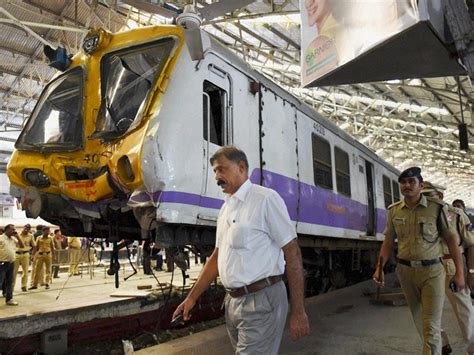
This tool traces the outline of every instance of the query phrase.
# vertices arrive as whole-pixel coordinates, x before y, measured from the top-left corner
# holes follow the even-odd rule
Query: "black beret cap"
[[[409,177],[417,177],[420,182],[424,181],[421,175],[421,169],[418,167],[410,167],[402,172],[399,176],[398,181],[399,183],[401,180],[401,179]]]

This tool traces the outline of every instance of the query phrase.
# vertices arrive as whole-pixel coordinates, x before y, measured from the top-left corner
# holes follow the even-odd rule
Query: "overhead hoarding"
[[[301,83],[303,87],[307,87],[322,77],[369,51],[373,48],[411,27],[420,21],[420,15],[416,0],[300,0],[302,41],[301,60]]]

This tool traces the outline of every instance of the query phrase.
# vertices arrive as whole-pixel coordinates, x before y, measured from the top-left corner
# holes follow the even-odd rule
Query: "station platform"
[[[349,287],[306,299],[306,305],[311,327],[311,335],[296,342],[292,341],[288,330],[286,328],[279,354],[302,354],[321,355],[358,354],[362,355],[381,354],[421,354],[422,344],[407,306],[372,305],[369,301],[369,297],[362,295],[369,289],[374,289],[373,282],[369,280]],[[233,353],[224,325],[218,327],[152,347],[134,352],[141,355],[164,354],[209,355],[227,355]],[[443,327],[447,331],[454,354],[466,354],[460,331],[450,304],[446,300],[443,318]]]
[[[4,298],[0,298],[0,354],[29,354],[43,352],[45,345],[45,335],[51,335],[53,339],[65,341],[69,354],[83,344],[106,339],[124,339],[140,332],[152,329],[166,329],[182,292],[183,279],[180,269],[176,268],[174,272],[155,271],[155,275],[162,285],[162,290],[153,275],[144,275],[142,270],[124,282],[124,278],[132,273],[132,268],[121,261],[123,267],[119,273],[120,287],[116,290],[114,277],[107,274],[107,265],[84,269],[81,275],[68,277],[67,271],[60,273],[60,278],[54,279],[49,290],[40,285],[37,290],[21,291],[21,276],[18,276],[13,298],[20,304],[16,306],[7,306],[4,302]],[[186,289],[197,277],[203,266],[191,264],[191,269],[187,271]],[[153,290],[139,290],[138,286],[149,286]],[[210,316],[215,318],[221,315],[218,307],[215,314]],[[172,275],[173,281],[170,293],[170,288]],[[77,353],[85,353],[78,350]]]

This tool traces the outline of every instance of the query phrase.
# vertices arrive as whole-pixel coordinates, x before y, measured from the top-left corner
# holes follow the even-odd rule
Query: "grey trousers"
[[[265,288],[259,291],[242,297],[236,298],[226,295],[225,304],[225,309],[226,325],[230,340],[236,354],[278,354],[278,351],[286,321],[288,309],[288,302],[285,284],[281,281],[273,285]]]

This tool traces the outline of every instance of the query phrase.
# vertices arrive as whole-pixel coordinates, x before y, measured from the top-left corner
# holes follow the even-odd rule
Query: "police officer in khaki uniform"
[[[456,267],[456,271],[452,279],[458,290],[462,290],[465,284],[462,260],[454,232],[447,221],[448,209],[441,201],[422,195],[423,181],[420,168],[412,167],[402,172],[398,179],[404,199],[390,206],[385,232],[385,239],[381,247],[380,256],[385,264],[390,256],[395,240],[398,239],[398,262],[396,272],[400,282],[402,289],[416,325],[420,325],[419,318],[423,329],[418,329],[423,336],[423,354],[441,354],[441,321],[445,292],[445,271],[441,262],[442,252],[441,237],[445,240]],[[380,271],[376,270],[373,278],[379,288],[384,285],[383,271],[381,271],[381,279],[377,279]]]
[[[449,286],[450,281],[456,270],[452,257],[445,242],[443,240],[443,263],[446,273],[445,292],[451,304],[455,314],[464,339],[467,345],[467,354],[474,354],[474,334],[473,330],[474,322],[474,311],[470,294],[470,290],[468,286],[457,292],[453,292]],[[470,224],[469,219],[462,210],[448,205],[448,220],[452,227],[456,232],[456,238],[461,254],[466,247],[469,250],[474,249],[474,235],[468,232],[466,225]],[[443,200],[443,194],[440,188],[425,180],[424,185],[423,194],[427,196]],[[447,354],[451,352],[451,348],[449,344],[447,335],[443,333],[443,354]],[[470,265],[468,269],[474,269],[474,265]],[[471,257],[470,264],[474,264],[474,261]]]
[[[34,282],[35,277],[36,279],[36,271],[38,268],[36,267],[37,263],[37,257],[35,257],[39,255],[33,255],[33,252],[32,255],[32,269],[31,282],[31,286],[33,286]],[[39,224],[36,227],[36,231],[33,235],[35,244],[36,244],[37,239],[41,237],[43,233],[42,231],[43,229],[43,225]],[[42,269],[41,268],[39,277],[42,287],[44,284],[44,273]]]
[[[53,238],[49,235],[50,231],[50,228],[44,225],[43,230],[43,235],[37,239],[34,253],[37,253],[36,258],[37,258],[35,278],[33,284],[33,286],[29,289],[37,289],[38,284],[40,280],[40,272],[43,268],[44,264],[45,272],[45,288],[49,290],[49,285],[51,282],[51,271],[52,261],[54,254],[54,245]]]
[[[17,243],[16,255],[15,260],[14,269],[13,290],[15,287],[18,271],[21,264],[22,271],[21,288],[23,292],[27,291],[28,272],[29,270],[30,252],[35,246],[33,235],[31,233],[31,226],[27,223],[19,236],[22,241],[24,246],[20,247]]]
[[[68,237],[68,250],[70,266],[69,267],[69,276],[79,275],[79,266],[78,266],[81,259],[81,241],[79,237]]]
[[[469,217],[466,213],[466,208],[463,200],[457,199],[452,202],[453,207],[459,208],[462,212],[462,221],[463,227],[464,233],[468,234],[468,238],[474,238],[474,225],[471,221]],[[466,252],[468,266],[467,281],[469,287],[471,291],[472,296],[474,292],[474,248],[468,248]]]

